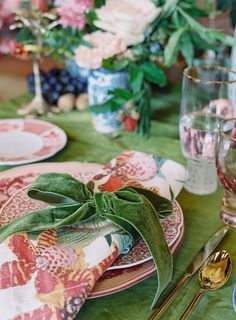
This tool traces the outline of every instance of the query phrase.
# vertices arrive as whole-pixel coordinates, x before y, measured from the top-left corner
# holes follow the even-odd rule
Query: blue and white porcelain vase
[[[118,88],[123,89],[127,89],[128,87],[129,76],[127,71],[116,71],[116,72],[100,68],[101,69],[91,71],[88,80],[88,92],[89,104],[91,105],[104,103],[106,101],[111,97],[108,91]],[[113,112],[92,112],[92,118],[95,129],[99,132],[106,134],[113,134],[117,133],[121,123],[119,117],[120,110]]]
[[[81,82],[86,84],[87,85],[89,74],[89,69],[82,68],[78,66],[74,59],[67,59],[66,62],[66,68],[69,73],[72,77],[80,79]]]

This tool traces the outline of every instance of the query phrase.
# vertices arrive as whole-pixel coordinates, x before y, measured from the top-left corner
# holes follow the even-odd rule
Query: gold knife
[[[195,257],[188,267],[187,266],[186,272],[182,279],[178,282],[176,286],[172,291],[166,298],[161,306],[156,310],[153,313],[149,318],[148,320],[156,320],[160,318],[176,297],[181,290],[185,287],[191,277],[192,277],[205,261],[212,253],[224,237],[227,232],[228,232],[229,228],[228,226],[225,226],[212,235],[202,248],[200,250]]]

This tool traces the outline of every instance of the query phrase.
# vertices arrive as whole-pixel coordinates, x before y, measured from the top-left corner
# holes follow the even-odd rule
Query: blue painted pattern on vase
[[[68,59],[66,62],[67,67],[66,68],[72,77],[79,78],[81,82],[86,83],[87,85],[89,74],[89,69],[80,68],[76,63],[74,59]]]
[[[95,70],[90,73],[88,80],[88,87],[89,105],[99,104],[107,101],[110,97],[109,90],[116,89],[116,88],[127,89],[128,87],[129,76],[127,71],[123,71],[115,72],[111,71],[101,68],[102,69]],[[98,113],[94,112],[92,113],[93,123],[95,128],[98,132],[110,134],[118,131],[120,125],[120,121],[119,116],[120,110],[115,112],[110,112]]]

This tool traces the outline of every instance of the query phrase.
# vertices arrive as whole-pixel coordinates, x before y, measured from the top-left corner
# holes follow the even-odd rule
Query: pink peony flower
[[[20,7],[22,0],[1,0],[0,3],[0,30],[4,23],[7,23],[8,19],[15,13],[16,9],[17,9]]]
[[[70,27],[77,28],[81,30],[85,27],[87,21],[86,16],[85,14],[88,13],[93,6],[93,0],[69,0],[67,1],[58,1],[57,0],[56,5],[58,5],[57,11],[60,17],[60,23],[65,27]]]
[[[88,42],[92,44],[93,47],[91,48],[84,45],[80,45],[75,52],[75,60],[79,67],[83,68],[92,69],[97,69],[101,67],[103,60],[114,56],[122,53],[127,49],[123,41],[115,35],[105,32],[97,31],[90,34],[85,35],[83,39]]]

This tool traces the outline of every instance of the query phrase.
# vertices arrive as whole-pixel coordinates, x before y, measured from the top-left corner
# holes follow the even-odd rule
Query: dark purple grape
[[[42,91],[45,92],[50,92],[51,91],[51,87],[49,83],[46,82],[42,84]]]
[[[69,77],[70,77],[70,73],[65,69],[62,69],[60,73],[60,78]]]
[[[63,76],[65,77],[61,77],[60,80],[61,83],[66,85],[67,84],[70,82],[70,77],[68,76]]]
[[[56,77],[52,76],[50,76],[48,80],[48,82],[52,85],[56,84],[58,81]]]
[[[60,95],[59,94],[58,92],[53,92],[51,95],[52,99],[55,101],[57,101],[58,100]]]
[[[63,88],[63,86],[59,83],[57,83],[54,87],[54,88],[56,92],[61,93]]]
[[[69,92],[73,93],[76,89],[74,85],[70,84],[66,86],[66,91]]]
[[[44,96],[44,97],[49,104],[54,104],[56,101],[50,96],[46,96],[48,95]]]
[[[72,93],[76,95],[83,93],[87,91],[87,83],[84,83],[80,77],[76,77],[70,73],[67,69],[56,69],[54,68],[47,73],[41,72],[40,73],[41,82],[42,90],[44,97],[48,103],[52,104],[56,103],[60,96],[66,93]],[[30,92],[34,94],[35,88],[34,77],[31,73],[27,78],[28,87]]]

